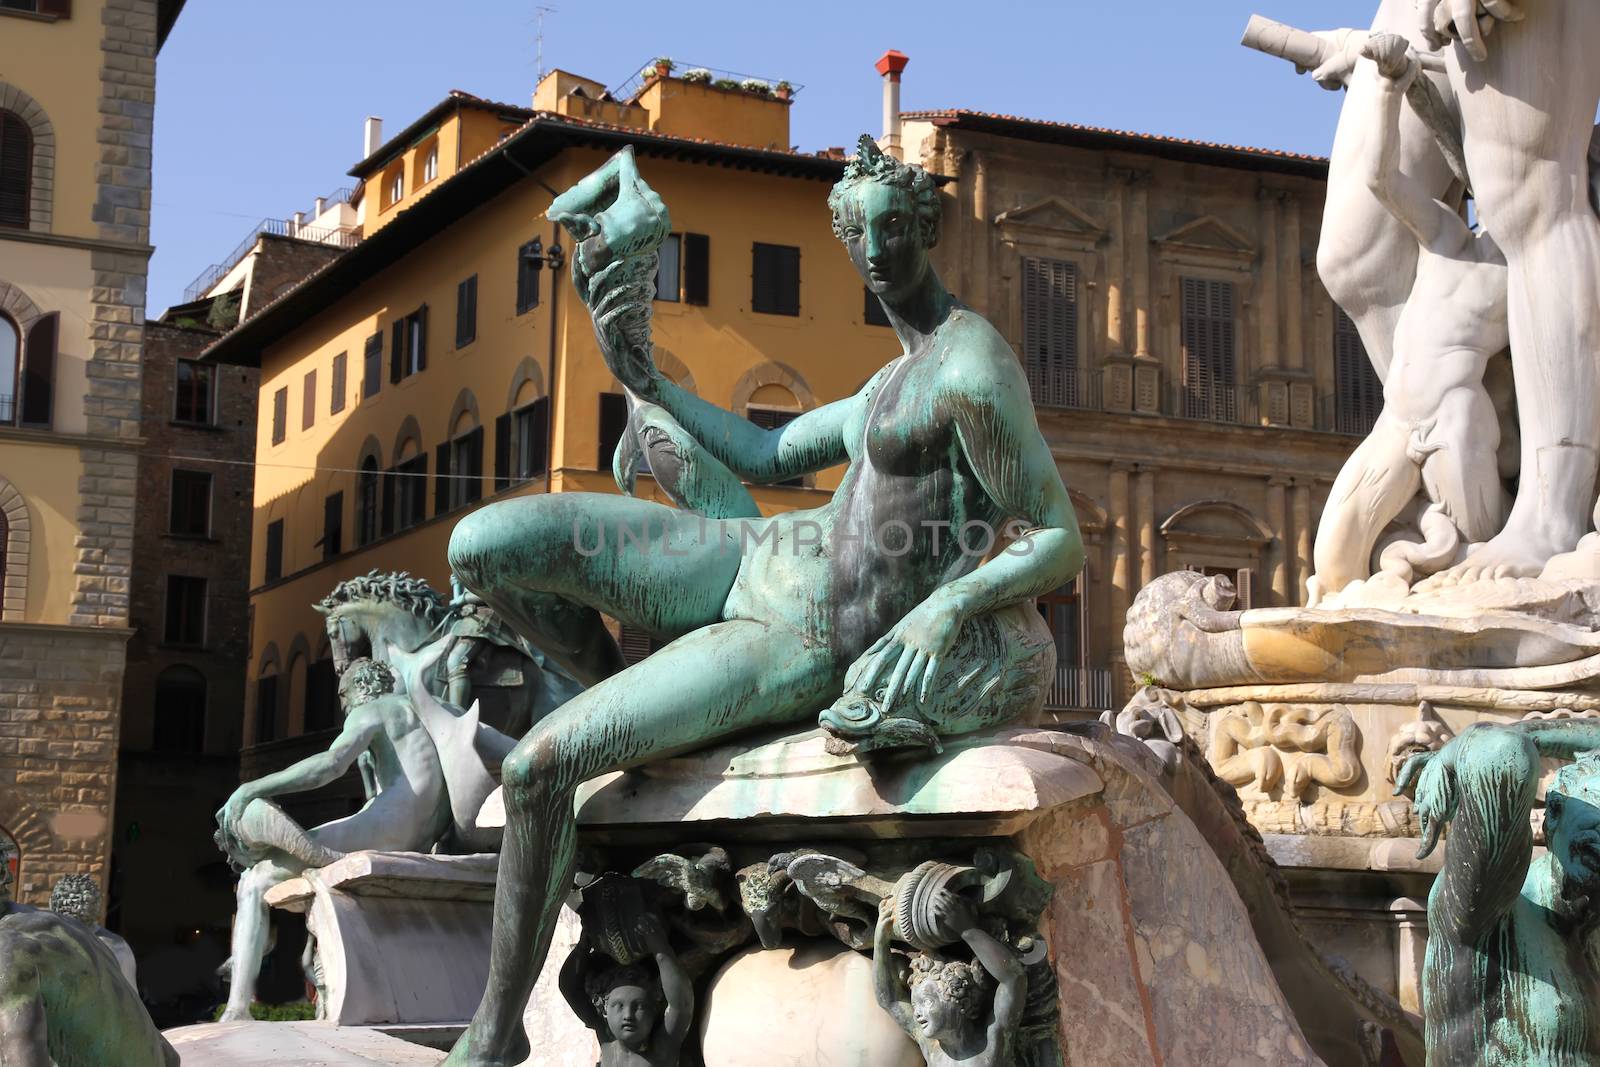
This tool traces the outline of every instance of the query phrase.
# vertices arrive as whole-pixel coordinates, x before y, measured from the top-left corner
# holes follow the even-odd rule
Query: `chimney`
[[[305,218],[304,213],[300,211],[296,211],[293,215],[292,222],[291,236],[298,236],[305,226]]]
[[[895,49],[889,49],[876,61],[875,68],[883,78],[883,133],[881,146],[887,154],[898,160],[903,160],[901,141],[900,92],[901,75],[909,61],[909,57]]]
[[[364,126],[363,141],[364,145],[363,159],[371,157],[383,143],[382,130],[382,124],[383,120],[379,117],[370,116],[365,119]]]
[[[314,200],[314,208],[313,217],[319,219],[324,213],[326,209],[326,198],[318,196]]]

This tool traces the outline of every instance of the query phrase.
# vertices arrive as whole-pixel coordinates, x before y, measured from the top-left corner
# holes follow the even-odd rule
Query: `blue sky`
[[[1240,48],[1238,38],[1252,11],[1311,29],[1369,23],[1376,0],[1088,0],[891,3],[793,0],[789,3],[550,0],[544,35],[544,63],[618,85],[654,56],[803,84],[792,112],[792,141],[804,150],[851,144],[860,133],[881,130],[880,87],[871,63],[888,47],[910,55],[903,88],[904,109],[957,107],[1320,154],[1330,145],[1341,94],[1326,93],[1283,63]],[[256,220],[309,210],[312,199],[352,182],[344,172],[360,158],[362,119],[378,114],[395,133],[452,88],[527,105],[536,77],[534,0],[255,0],[190,0],[159,59],[149,313],[179,302],[189,281],[239,243]]]

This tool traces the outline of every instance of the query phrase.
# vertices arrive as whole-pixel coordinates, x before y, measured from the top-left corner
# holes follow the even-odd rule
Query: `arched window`
[[[181,664],[168,667],[157,676],[155,687],[155,720],[152,747],[154,751],[178,754],[201,754],[204,750],[207,697],[207,683],[203,674],[195,668]]]
[[[378,463],[376,458],[370,455],[362,461],[357,486],[357,530],[358,542],[364,545],[379,537],[379,511],[380,493]]]
[[[305,733],[311,733],[331,729],[338,725],[338,681],[328,641],[324,638],[316,659],[312,661],[308,669],[305,710]]]
[[[0,313],[0,424],[12,425],[16,422],[18,411],[17,399],[21,350],[21,335],[13,320]]]
[[[33,137],[29,126],[20,115],[8,110],[0,110],[0,226],[28,228],[33,166]]]
[[[441,514],[477,501],[482,498],[483,452],[484,433],[473,411],[462,411],[455,421],[450,441],[439,446],[436,467],[436,489],[435,514]]]

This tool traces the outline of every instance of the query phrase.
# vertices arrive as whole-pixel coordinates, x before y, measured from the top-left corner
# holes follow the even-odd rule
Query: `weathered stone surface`
[[[816,941],[769,950],[751,949],[731,959],[710,982],[702,1015],[702,1052],[706,1063],[726,1067],[918,1067],[924,1062],[916,1046],[877,1005],[873,995],[871,962],[865,957],[836,943]]]
[[[444,1053],[364,1028],[331,1026],[323,1023],[240,1022],[204,1024],[174,1029],[165,1034],[181,1056],[184,1067],[281,1067],[287,1063],[301,1067],[433,1067],[443,1059]]]

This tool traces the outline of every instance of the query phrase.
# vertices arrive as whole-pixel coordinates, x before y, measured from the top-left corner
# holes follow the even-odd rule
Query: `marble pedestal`
[[[1055,892],[1041,924],[1058,983],[1063,1067],[1176,1064],[1304,1065],[1360,1063],[1373,1033],[1404,1018],[1400,1010],[1320,958],[1298,928],[1272,861],[1229,796],[1196,768],[1169,769],[1144,745],[1095,724],[1081,733],[1023,727],[953,741],[940,756],[881,756],[871,762],[828,754],[818,732],[717,748],[589,782],[577,798],[582,840],[602,850],[712,842],[729,846],[804,843],[870,849],[892,840],[900,846],[1004,843],[1028,856]],[[860,966],[834,942],[790,936],[779,950],[744,949],[701,984],[699,1034],[708,1061],[723,1067],[863,1067],[920,1062],[870,997]],[[527,1015],[535,1065],[557,1067],[585,1062],[552,1038],[572,1017],[553,986],[563,953],[556,947]],[[1421,1049],[1414,1033],[1402,1033],[1397,1043],[1413,1052]],[[751,1018],[762,1020],[762,1041],[747,1041]]]

